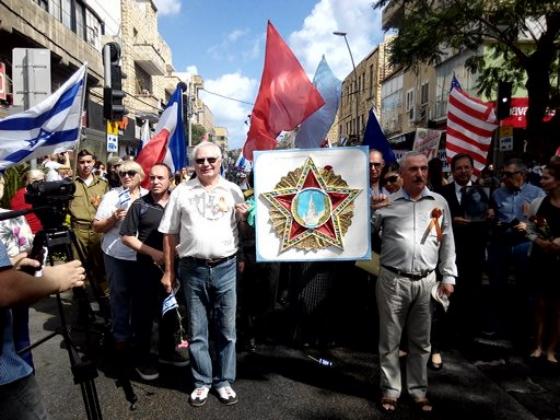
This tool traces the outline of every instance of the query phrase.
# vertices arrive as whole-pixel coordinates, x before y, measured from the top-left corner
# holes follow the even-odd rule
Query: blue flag
[[[368,120],[364,136],[363,144],[369,146],[370,149],[376,149],[382,153],[386,165],[395,162],[397,160],[388,141],[385,136],[382,130],[376,115],[372,107],[370,111]]]
[[[316,148],[320,147],[335,119],[338,108],[340,98],[341,82],[334,75],[323,56],[317,68],[313,81],[313,83],[326,103],[303,122],[296,136],[295,145],[298,148]]]

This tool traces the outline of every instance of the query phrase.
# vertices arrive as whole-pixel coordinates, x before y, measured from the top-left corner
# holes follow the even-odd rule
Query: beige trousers
[[[399,346],[405,325],[408,341],[408,355],[406,361],[406,387],[410,396],[415,399],[425,398],[428,384],[427,373],[427,364],[430,356],[431,346],[430,342],[431,320],[431,290],[436,281],[435,271],[419,281],[415,281],[402,277],[382,268],[376,284],[376,297],[379,314],[379,353],[381,373],[380,383],[383,396],[395,398],[399,397],[402,389],[399,356]]]

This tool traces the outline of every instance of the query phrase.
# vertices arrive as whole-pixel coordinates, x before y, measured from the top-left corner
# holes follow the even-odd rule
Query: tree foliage
[[[199,124],[192,124],[191,130],[192,134],[192,146],[194,146],[198,144],[204,139],[207,132],[204,126],[203,126]]]
[[[397,20],[398,36],[392,43],[390,60],[394,64],[409,67],[420,63],[437,64],[451,53],[469,50],[474,53],[466,63],[469,70],[478,75],[478,91],[492,97],[499,80],[511,81],[518,86],[525,83],[529,98],[527,135],[535,151],[550,143],[544,138],[558,130],[560,118],[559,84],[560,22],[560,1],[519,0],[378,0],[373,5],[381,8],[390,2],[392,7],[402,5],[400,16]],[[556,117],[551,123],[555,128],[546,127],[541,120],[549,108],[557,109]],[[556,144],[560,143],[558,136],[553,136]]]

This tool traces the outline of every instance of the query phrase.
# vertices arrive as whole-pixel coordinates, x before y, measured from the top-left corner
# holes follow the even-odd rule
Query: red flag
[[[267,37],[264,67],[259,90],[251,118],[250,128],[243,152],[245,158],[253,161],[253,150],[273,150],[277,145],[276,138],[282,131],[292,130],[310,115],[324,105],[324,100],[309,79],[298,60],[273,26],[269,20],[267,31]]]

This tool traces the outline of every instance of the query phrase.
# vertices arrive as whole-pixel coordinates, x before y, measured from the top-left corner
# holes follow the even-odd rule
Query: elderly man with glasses
[[[191,370],[195,388],[189,399],[191,406],[198,407],[206,403],[210,387],[214,387],[221,402],[229,406],[238,402],[238,397],[231,387],[236,375],[236,330],[235,326],[236,308],[236,282],[238,242],[238,222],[245,222],[248,208],[244,201],[243,193],[238,186],[226,180],[220,174],[221,150],[215,143],[203,142],[194,149],[196,178],[180,184],[172,192],[159,229],[164,235],[164,254],[165,272],[161,280],[166,290],[170,292],[175,282],[175,253],[179,258],[179,276],[186,299],[189,316]],[[216,359],[213,367],[209,349],[209,329],[217,331],[214,343]]]
[[[489,319],[491,324],[487,326],[487,332],[492,335],[506,323],[510,324],[511,331],[523,332],[523,325],[512,325],[515,323],[508,314],[508,310],[504,307],[505,303],[512,305],[513,312],[524,313],[519,307],[515,308],[519,302],[513,302],[521,296],[515,296],[520,290],[521,282],[527,275],[529,244],[526,234],[529,206],[534,199],[546,195],[542,189],[526,182],[527,168],[524,162],[519,159],[511,159],[505,163],[502,172],[502,186],[492,193],[491,206],[491,216],[494,220],[493,236],[489,248],[489,272],[493,301],[501,307],[493,307],[495,312]],[[513,267],[516,283],[513,289],[507,287],[509,270]],[[508,290],[514,294],[510,298],[504,295]]]

